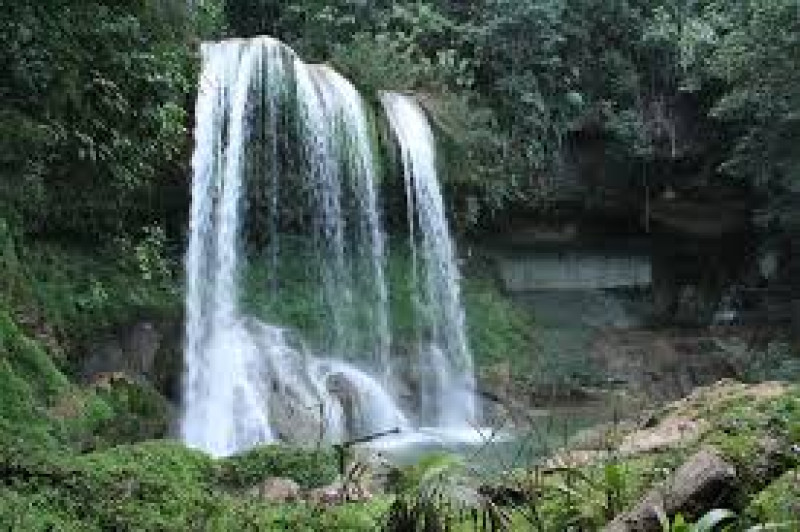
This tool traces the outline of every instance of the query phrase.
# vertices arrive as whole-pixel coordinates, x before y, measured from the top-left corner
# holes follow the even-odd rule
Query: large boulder
[[[325,439],[326,425],[319,402],[315,402],[304,395],[297,389],[287,386],[276,385],[271,391],[268,403],[271,427],[280,441],[292,445],[306,445],[323,442]]]
[[[266,353],[276,349],[281,349],[280,357],[282,364],[274,366],[268,365],[258,369],[260,374],[256,379],[264,382],[271,427],[280,441],[288,444],[305,445],[322,442],[327,428],[321,398],[316,395],[307,368],[308,355],[300,337],[289,330],[270,326],[256,319],[248,319],[245,323],[246,329],[259,352]],[[268,361],[274,357],[263,357]]]
[[[733,501],[738,488],[737,470],[713,449],[709,448],[698,452],[691,457],[666,481],[649,492],[633,509],[620,515],[604,528],[604,532],[659,532],[661,528],[658,517],[659,509],[669,516],[680,514],[692,519],[713,508],[726,507]]]

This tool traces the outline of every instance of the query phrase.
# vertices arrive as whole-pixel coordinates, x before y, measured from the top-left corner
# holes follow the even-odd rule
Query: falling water
[[[279,440],[306,442],[316,438],[332,441],[408,426],[407,418],[387,390],[389,359],[388,295],[384,272],[384,246],[365,108],[355,88],[328,68],[306,66],[283,44],[268,37],[204,45],[200,93],[198,99],[190,241],[186,259],[187,289],[185,408],[180,431],[187,444],[224,456],[257,444]],[[247,186],[265,187],[275,196],[284,187],[279,139],[295,139],[301,177],[310,191],[309,208],[313,215],[313,238],[329,322],[335,334],[327,346],[329,358],[316,358],[304,343],[291,337],[287,329],[265,324],[244,313],[240,304],[240,273],[245,264],[243,235]],[[369,303],[373,339],[358,344],[352,340],[357,331],[353,318],[362,299]],[[270,264],[275,267],[279,249],[277,197],[272,196],[268,205]],[[359,197],[346,217],[342,200],[347,189]],[[296,123],[297,131],[282,131],[288,123]],[[356,352],[366,342],[372,353]],[[343,359],[359,360],[359,368]]]
[[[331,131],[345,142],[338,148],[346,153],[339,153],[339,159],[346,162],[353,177],[352,197],[358,202],[357,211],[365,214],[358,219],[356,241],[357,262],[359,278],[366,282],[367,307],[374,319],[374,335],[368,341],[375,351],[376,361],[386,385],[391,378],[391,363],[390,359],[391,339],[388,311],[388,291],[385,273],[385,241],[378,206],[373,158],[371,152],[366,110],[360,94],[346,79],[327,66],[315,66],[315,77],[328,111],[333,119]]]
[[[460,301],[455,251],[448,227],[436,170],[435,139],[425,113],[411,96],[397,93],[383,93],[382,100],[400,147],[409,209],[409,229],[413,271],[422,273],[417,299],[422,311],[422,331],[419,348],[419,375],[421,392],[421,421],[435,426],[451,428],[476,426],[477,418],[473,365],[465,334],[464,314]],[[416,230],[421,233],[421,242],[417,243]],[[422,259],[421,269],[416,261],[420,255]]]
[[[244,149],[247,133],[244,119],[253,69],[260,47],[243,47],[237,41],[203,46],[204,65],[197,107],[197,138],[193,164],[194,175],[189,249],[187,255],[187,291],[185,409],[182,430],[184,440],[213,454],[223,455],[260,442],[272,441],[273,437],[264,407],[267,397],[261,392],[261,384],[252,378],[260,361],[238,320],[237,277],[239,254],[238,235]],[[227,127],[227,139],[222,135]]]
[[[298,443],[337,442],[398,428],[409,435],[417,433],[410,420],[439,429],[465,428],[476,422],[473,375],[458,293],[458,276],[434,165],[433,137],[425,117],[412,99],[388,94],[383,99],[403,150],[411,227],[419,227],[419,244],[412,228],[412,247],[421,264],[414,262],[423,328],[418,368],[421,397],[400,407],[398,378],[392,368],[405,361],[393,360],[388,288],[385,271],[386,252],[368,111],[360,95],[348,81],[326,66],[304,64],[289,48],[274,39],[265,37],[202,45],[203,67],[197,104],[190,235],[186,261],[187,274],[184,400],[181,434],[185,443],[221,457],[263,443],[282,441]],[[256,260],[270,267],[269,282],[257,287],[270,299],[281,298],[281,258],[289,253],[282,241],[287,225],[283,218],[287,201],[304,222],[299,236],[313,247],[312,259],[305,266],[311,283],[318,282],[326,335],[312,348],[297,332],[281,324],[267,324],[242,305],[245,274]],[[419,408],[419,416],[406,414]]]

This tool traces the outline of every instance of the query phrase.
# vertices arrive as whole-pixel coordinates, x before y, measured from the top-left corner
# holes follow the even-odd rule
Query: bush
[[[0,521],[15,530],[85,529],[94,530],[174,530],[192,528],[209,521],[212,516],[225,511],[226,500],[214,498],[202,481],[210,476],[211,459],[202,454],[189,450],[176,443],[161,442],[115,448],[108,451],[81,456],[53,455],[44,460],[20,459],[6,475],[11,477],[3,491],[3,504],[0,508]]]
[[[303,505],[269,505],[252,498],[241,498],[225,491],[232,484],[243,485],[272,473],[286,475],[289,468],[303,472],[307,484],[322,482],[322,478],[313,481],[314,469],[331,472],[332,460],[326,461],[323,453],[304,453],[297,450],[266,448],[217,463],[203,453],[191,450],[176,442],[162,441],[123,446],[82,456],[48,453],[35,458],[29,455],[11,459],[2,452],[0,463],[4,465],[6,482],[0,489],[0,524],[15,530],[30,532],[50,530],[279,530],[315,531],[324,530],[355,532],[376,530],[387,505],[386,501],[378,500],[367,505],[349,505],[330,509]],[[218,484],[221,467],[226,473],[226,487]]]
[[[265,446],[220,461],[216,466],[216,477],[221,486],[237,489],[249,488],[270,477],[286,477],[292,479],[305,488],[324,486],[333,482],[338,473],[335,455],[331,451],[313,450],[305,450],[280,446]]]

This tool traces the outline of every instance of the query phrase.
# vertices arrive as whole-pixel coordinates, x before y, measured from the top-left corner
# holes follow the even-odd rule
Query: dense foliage
[[[436,120],[451,155],[447,174],[456,185],[452,198],[460,221],[471,225],[508,204],[525,206],[560,197],[580,145],[587,138],[601,138],[605,147],[593,170],[618,186],[635,186],[647,172],[658,173],[662,159],[690,159],[694,180],[711,177],[723,181],[732,177],[772,192],[792,184],[799,168],[793,145],[797,139],[798,6],[792,0],[688,3],[669,0],[632,0],[610,3],[597,0],[499,0],[386,2],[241,0],[192,2],[162,1],[122,2],[51,0],[32,4],[4,0],[3,41],[0,125],[3,134],[1,199],[5,209],[25,224],[27,233],[69,233],[94,240],[121,233],[137,233],[145,225],[162,224],[173,237],[184,219],[173,213],[187,209],[186,165],[199,39],[226,35],[247,36],[265,33],[284,39],[309,61],[330,61],[372,96],[381,89],[417,90]],[[690,119],[696,132],[680,127]]]
[[[756,192],[748,200],[763,199],[770,222],[792,222],[800,167],[800,4],[795,0],[290,0],[0,0],[0,285],[0,524],[19,530],[151,530],[208,529],[375,530],[388,506],[385,501],[326,510],[312,506],[267,506],[244,493],[270,475],[291,476],[305,488],[327,484],[336,474],[330,453],[266,448],[220,462],[168,442],[137,443],[167,436],[172,406],[149,384],[135,379],[77,384],[80,339],[143,314],[180,314],[179,263],[189,206],[189,155],[201,40],[269,34],[282,38],[310,62],[330,62],[356,83],[375,107],[380,90],[414,90],[433,119],[441,145],[449,208],[458,229],[482,229],[509,213],[556,206],[576,199],[586,207],[610,190],[642,200],[641,190],[671,179],[670,186],[726,185]],[[491,275],[481,271],[464,282],[471,338],[478,365],[529,380],[558,373],[531,358],[533,321],[499,292]],[[577,482],[556,474],[536,506],[558,530],[576,524],[598,527],[675,463],[670,453],[627,463],[634,475],[621,475],[615,463],[584,471]],[[772,401],[734,401],[708,413],[715,421],[701,443],[717,445],[745,473],[752,494],[764,487],[752,462],[766,433],[780,444],[785,468],[796,467],[798,391]],[[411,472],[393,511],[417,524],[421,512],[435,511],[431,498],[416,498],[418,487],[461,488],[462,468],[445,459]],[[309,285],[289,278],[286,297],[265,302],[252,290],[245,303],[312,334],[322,327]],[[788,473],[742,506],[747,523],[797,517],[796,473]],[[398,289],[390,305],[400,335],[413,327],[410,295]],[[797,373],[769,352],[754,364],[754,379]],[[593,372],[556,337],[557,361],[582,377]],[[405,284],[403,259],[392,256],[389,272],[395,287]],[[263,283],[275,272],[251,271],[251,283]],[[386,179],[384,198],[403,197]],[[402,231],[403,222],[390,217],[391,229]]]
[[[386,2],[232,0],[225,5],[231,31],[239,36],[267,33],[281,37],[311,60],[332,62],[369,92],[384,89],[413,89],[425,95],[424,101],[459,155],[450,162],[449,177],[459,183],[457,208],[467,222],[478,222],[481,207],[495,210],[504,205],[563,198],[569,165],[575,162],[577,144],[587,137],[603,139],[605,154],[594,162],[594,171],[622,188],[641,184],[643,174],[660,173],[665,159],[676,165],[688,158],[689,182],[728,181],[734,176],[740,183],[784,187],[796,176],[798,164],[791,146],[797,140],[797,79],[798,5],[790,0],[733,2],[678,2],[667,0],[630,0],[610,3],[597,0],[501,0]]]
[[[27,232],[52,235],[66,234],[93,241],[106,241],[111,237],[136,231],[143,225],[163,220],[175,205],[182,209],[185,184],[186,152],[189,138],[187,112],[191,105],[197,69],[194,48],[194,36],[214,13],[187,13],[181,2],[117,2],[60,0],[33,2],[2,1],[4,15],[0,30],[5,45],[0,55],[2,67],[0,125],[2,133],[0,201],[4,213],[23,222]]]

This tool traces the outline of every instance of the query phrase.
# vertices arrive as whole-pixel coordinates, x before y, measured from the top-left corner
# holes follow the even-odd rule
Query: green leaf
[[[711,532],[720,524],[736,518],[736,514],[730,510],[724,509],[715,509],[706,513],[693,527],[693,532]]]

